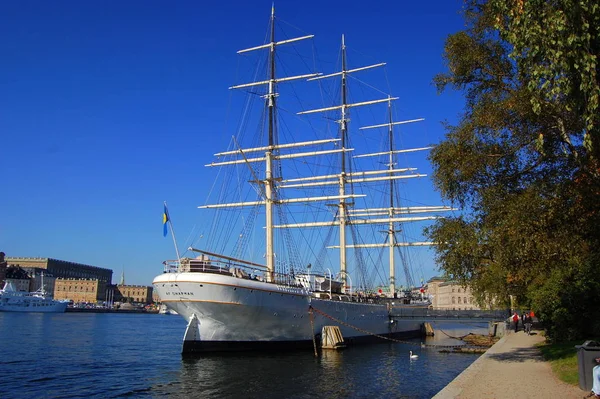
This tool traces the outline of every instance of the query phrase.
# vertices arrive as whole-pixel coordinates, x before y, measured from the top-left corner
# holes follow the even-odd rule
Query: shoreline
[[[522,332],[509,332],[498,341],[432,398],[439,399],[461,398],[465,399],[488,398],[505,399],[520,398],[544,398],[555,397],[565,399],[578,399],[587,393],[577,387],[563,382],[553,374],[550,364],[543,359],[537,344],[544,341],[544,337],[534,332],[531,336]],[[518,382],[515,387],[514,381]]]

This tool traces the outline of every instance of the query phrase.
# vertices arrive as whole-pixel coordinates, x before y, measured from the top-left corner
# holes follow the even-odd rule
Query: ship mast
[[[288,155],[280,156],[278,153],[280,149],[321,144],[333,140],[327,140],[280,145],[276,144],[276,131],[275,126],[277,87],[278,83],[294,80],[311,78],[320,75],[316,73],[280,78],[276,78],[276,50],[278,46],[314,37],[314,34],[275,42],[275,11],[273,6],[271,12],[270,41],[266,44],[238,51],[238,54],[264,49],[269,49],[268,70],[267,80],[248,83],[233,86],[229,89],[243,89],[256,86],[267,85],[267,94],[263,97],[268,111],[268,141],[267,146],[224,152],[214,155],[218,156],[231,155],[239,156],[243,159],[220,162],[214,162],[206,166],[217,166],[239,164],[244,163],[248,165],[253,162],[265,161],[265,173],[264,180],[256,182],[265,186],[261,192],[262,200],[240,203],[219,204],[202,206],[198,208],[214,208],[237,207],[260,205],[265,205],[265,227],[266,248],[265,252],[266,266],[266,278],[268,282],[275,282],[274,224],[273,226],[274,205],[278,204],[318,200],[325,200],[324,198],[312,199],[276,200],[275,179],[273,175],[273,162],[280,159],[321,154],[317,152],[296,154],[292,156]],[[264,152],[264,157],[247,158],[247,155],[253,152]],[[320,153],[339,152],[335,151],[324,151]]]
[[[451,207],[441,206],[397,207],[395,203],[395,180],[399,178],[409,178],[426,177],[426,175],[416,173],[400,176],[395,173],[406,171],[415,171],[415,168],[396,169],[394,154],[427,150],[432,147],[419,148],[400,150],[394,150],[394,136],[393,126],[423,121],[423,118],[397,122],[393,121],[391,102],[392,97],[388,97],[388,123],[363,127],[359,130],[386,127],[388,128],[388,152],[365,154],[354,157],[356,158],[385,155],[389,155],[387,167],[389,183],[389,207],[378,209],[373,208],[354,210],[353,216],[371,217],[362,222],[367,223],[377,223],[383,220],[371,218],[378,215],[387,215],[388,228],[386,232],[388,236],[387,244],[356,244],[351,247],[366,248],[388,247],[389,255],[389,283],[390,295],[394,295],[396,291],[395,264],[395,248],[407,246],[425,246],[436,245],[432,242],[396,242],[396,235],[395,223],[411,222],[437,219],[439,216],[423,216],[398,218],[397,214],[431,213],[435,213],[453,210]],[[407,265],[403,265],[408,284],[410,284],[410,275]]]
[[[340,249],[340,272],[344,292],[348,276],[346,252],[348,248],[374,248],[390,245],[390,288],[395,291],[395,282],[393,248],[412,245],[431,245],[431,243],[397,243],[394,237],[394,223],[437,219],[437,216],[417,216],[399,217],[400,214],[411,214],[452,210],[448,207],[397,207],[394,201],[394,192],[390,193],[390,203],[388,208],[349,209],[355,198],[366,197],[362,194],[347,194],[347,184],[387,181],[426,176],[412,172],[414,168],[394,169],[394,154],[429,149],[429,147],[403,150],[393,150],[392,125],[414,122],[422,119],[400,122],[392,122],[391,111],[388,123],[363,128],[388,127],[390,148],[386,152],[360,155],[353,158],[389,155],[389,166],[384,170],[352,172],[347,169],[348,158],[345,153],[354,150],[348,147],[348,136],[349,108],[386,102],[390,108],[395,97],[354,103],[348,103],[348,91],[347,78],[349,74],[385,65],[384,63],[351,69],[347,69],[345,39],[342,35],[342,71],[326,75],[315,73],[280,78],[276,77],[276,50],[278,46],[312,38],[313,34],[275,42],[275,13],[272,7],[269,43],[238,51],[242,53],[265,49],[269,50],[267,79],[233,86],[229,89],[244,89],[252,87],[267,85],[264,97],[268,115],[268,142],[262,146],[244,149],[240,148],[215,154],[216,157],[231,157],[225,160],[205,165],[210,167],[245,164],[249,167],[254,162],[265,162],[264,180],[260,180],[252,171],[256,183],[261,185],[260,198],[255,201],[203,205],[198,208],[217,208],[265,206],[266,276],[268,282],[277,282],[275,275],[274,228],[293,228],[338,226],[340,233],[340,245],[328,247]],[[277,83],[301,79],[313,80],[341,76],[341,105],[304,111],[297,114],[307,114],[330,111],[340,111],[340,138],[280,144],[277,139],[276,122]],[[285,179],[273,175],[274,162],[288,159],[326,155],[327,154],[340,154],[340,172],[336,174]],[[274,206],[279,205],[336,201],[338,209],[337,219],[321,222],[312,222],[274,225]],[[346,225],[387,224],[389,239],[387,244],[346,244]],[[288,188],[304,188],[337,184],[339,188],[338,195],[300,198],[278,198],[277,190]],[[289,152],[300,147],[313,147],[337,142],[338,149],[301,152]],[[221,255],[210,253],[217,258]]]
[[[269,61],[270,77],[268,87],[268,92],[266,99],[268,110],[268,145],[269,149],[265,152],[266,163],[265,176],[265,191],[266,251],[266,255],[267,281],[271,282],[274,281],[274,276],[275,264],[274,260],[273,217],[273,202],[274,192],[272,170],[273,161],[272,159],[274,140],[275,88],[275,20],[274,7],[273,5],[271,16],[271,25],[270,42]]]
[[[344,151],[346,147],[347,137],[347,124],[348,120],[346,116],[347,106],[347,81],[346,58],[346,50],[344,36],[342,34],[342,63],[341,86],[341,115],[340,122],[341,147]],[[347,262],[346,227],[346,200],[340,199],[338,207],[339,223],[340,260],[340,271],[343,289],[345,293],[347,274]],[[345,152],[341,151],[341,170],[339,182],[339,195],[344,197],[346,189],[346,159]]]
[[[338,177],[339,191],[340,200],[338,204],[338,209],[340,272],[344,293],[346,289],[347,271],[347,250],[350,246],[347,244],[346,235],[346,227],[349,223],[348,216],[348,209],[349,203],[346,202],[346,185],[350,182],[346,167],[347,162],[345,153],[348,139],[348,122],[349,108],[394,100],[395,98],[369,101],[358,103],[349,104],[347,100],[347,78],[348,74],[385,65],[384,63],[348,70],[347,67],[346,55],[345,36],[342,34],[341,49],[341,58],[342,64],[340,72],[309,79],[313,80],[337,76],[341,76],[341,105],[300,112],[297,114],[305,114],[335,110],[340,110],[340,130],[341,146],[342,150],[340,160],[340,173]]]
[[[389,282],[390,294],[393,296],[395,292],[395,239],[394,222],[390,221],[393,219],[394,199],[394,187],[395,189],[394,181],[390,179],[389,202],[388,216],[390,219],[388,227],[389,257],[389,276],[390,274]],[[393,148],[393,133],[391,100],[388,104],[389,125],[388,129],[389,151],[389,155],[388,170],[390,170],[389,174],[390,178],[393,176],[394,161]]]

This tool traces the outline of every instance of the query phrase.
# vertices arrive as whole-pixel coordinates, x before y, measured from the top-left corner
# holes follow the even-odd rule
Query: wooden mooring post
[[[324,326],[322,329],[321,340],[322,338],[322,346],[321,344],[322,349],[341,349],[345,347],[344,340],[340,328],[337,326]]]
[[[426,336],[434,336],[434,330],[430,323],[428,322],[424,322],[421,327],[421,329],[422,333]]]

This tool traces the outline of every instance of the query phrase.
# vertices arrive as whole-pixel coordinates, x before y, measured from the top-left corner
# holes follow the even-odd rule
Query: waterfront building
[[[43,269],[45,277],[48,274],[57,278],[70,279],[95,279],[107,284],[111,284],[113,271],[110,269],[50,258],[30,257],[6,257],[7,263],[17,265],[23,268],[30,268]]]
[[[117,302],[124,302],[144,304],[149,304],[153,302],[153,287],[144,286],[138,285],[122,285],[120,284],[115,287],[115,293],[114,300]]]
[[[4,287],[6,283],[11,282],[13,286],[17,291],[21,291],[30,292],[30,284],[31,278],[26,270],[18,266],[9,264],[9,265],[5,267],[3,272],[4,280],[0,288]]]
[[[467,286],[463,286],[455,282],[442,277],[432,277],[427,283],[426,293],[432,297],[432,303],[431,307],[434,309],[451,310],[480,310],[481,308],[472,296],[471,289]]]
[[[34,292],[40,290],[42,287],[42,282],[43,280],[44,291],[48,294],[54,293],[55,277],[44,275],[42,280],[41,272],[27,268],[22,269],[29,275],[25,278],[12,278],[8,277],[0,284],[0,288],[2,288],[6,282],[11,282],[17,291]]]
[[[47,292],[53,292],[55,299],[89,303],[108,302],[112,303],[124,301],[147,304],[153,302],[153,287],[124,284],[124,271],[119,285],[112,285],[113,270],[94,266],[50,258],[32,257],[4,257],[3,252],[0,256],[0,283],[4,284],[7,267],[13,265],[26,272],[30,280],[16,284],[25,291],[35,291],[41,287],[41,274],[44,273],[44,285]],[[27,283],[29,288],[24,288]]]
[[[110,285],[105,282],[97,279],[71,279],[57,278],[55,282],[54,293],[54,299],[61,300],[71,300],[76,303],[82,302],[91,303],[98,303],[106,300],[107,294],[107,287]]]
[[[17,292],[18,291],[30,292],[30,279],[20,279],[6,278],[4,283],[11,282]]]
[[[152,296],[152,301],[155,303],[161,303],[161,299],[156,291],[153,291]]]
[[[30,281],[29,290],[32,292],[42,289],[42,281],[44,290],[48,294],[53,294],[54,292],[56,277],[47,272],[43,269],[35,268],[29,268],[25,267],[27,268],[23,268],[28,274],[30,277]]]

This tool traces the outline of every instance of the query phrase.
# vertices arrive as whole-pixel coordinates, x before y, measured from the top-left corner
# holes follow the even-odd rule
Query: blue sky
[[[124,268],[127,283],[148,285],[162,270],[162,260],[175,257],[171,239],[162,237],[162,202],[167,200],[181,249],[189,245],[194,227],[202,223],[201,211],[196,208],[206,200],[201,186],[208,184],[209,171],[204,166],[233,133],[228,119],[229,86],[239,82],[237,50],[263,44],[272,3],[264,1],[172,1],[21,1],[0,3],[0,121],[1,153],[0,176],[4,192],[0,201],[0,249],[8,255],[49,257],[114,269],[113,282],[117,282]],[[427,118],[423,128],[425,144],[438,142],[444,135],[441,121],[455,122],[464,105],[460,93],[437,94],[431,78],[444,70],[442,51],[446,36],[463,28],[460,0],[437,0],[424,3],[386,0],[344,2],[310,0],[301,2],[281,1],[275,4],[277,16],[289,25],[312,34],[320,57],[334,65],[342,32],[351,50],[386,63],[392,93],[400,97],[397,105],[405,115]],[[431,259],[425,265],[425,279],[437,274]]]

